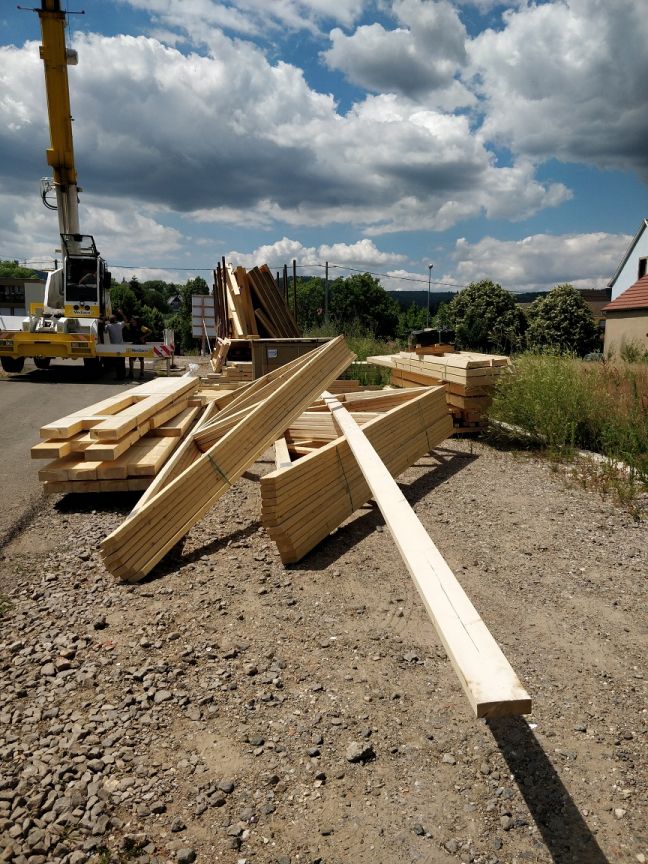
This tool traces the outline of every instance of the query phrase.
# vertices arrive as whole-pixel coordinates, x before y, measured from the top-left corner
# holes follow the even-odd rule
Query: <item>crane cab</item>
[[[110,285],[110,273],[106,271],[104,259],[100,257],[92,235],[72,234],[61,234],[63,257],[63,312],[66,318],[96,318],[107,314],[106,301]]]

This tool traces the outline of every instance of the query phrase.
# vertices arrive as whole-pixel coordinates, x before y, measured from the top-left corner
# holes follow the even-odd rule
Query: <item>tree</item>
[[[113,283],[110,290],[110,297],[112,310],[115,315],[120,308],[126,316],[138,315],[141,310],[141,305],[136,295],[128,283],[117,284]]]
[[[527,333],[528,346],[539,349],[549,348],[564,353],[575,353],[581,357],[598,346],[598,336],[593,316],[581,294],[570,284],[561,284],[556,286],[544,296],[534,301],[529,310],[529,327]]]
[[[516,304],[514,298],[499,285],[489,280],[483,280],[471,284],[456,294],[449,305],[457,340],[462,348],[488,352],[498,352],[509,353],[521,347],[526,326],[526,320],[522,311]]]
[[[37,272],[29,268],[21,266],[17,261],[7,260],[0,260],[0,277],[11,277],[28,279],[29,278],[38,278]]]
[[[160,311],[156,308],[144,305],[140,313],[141,323],[149,329],[151,333],[147,338],[151,341],[160,341],[163,339],[164,319]]]
[[[401,308],[399,315],[398,336],[399,339],[407,340],[412,331],[419,330],[425,328],[427,319],[427,309],[421,307],[413,301],[406,309]]]
[[[361,328],[372,332],[377,338],[393,337],[397,331],[399,319],[399,304],[389,296],[378,280],[367,273],[334,280],[330,287],[329,309],[331,317],[342,330],[355,322]]]
[[[319,277],[304,278],[302,277],[297,279],[297,316],[300,327],[307,329],[321,325],[324,315],[324,280]]]
[[[439,330],[453,330],[453,321],[452,312],[450,307],[450,303],[441,303],[438,307],[436,313],[433,318],[431,324],[433,327]]]

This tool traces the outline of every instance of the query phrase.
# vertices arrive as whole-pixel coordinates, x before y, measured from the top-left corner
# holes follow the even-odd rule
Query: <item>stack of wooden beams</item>
[[[253,365],[251,361],[229,361],[227,365],[223,365],[218,376],[219,380],[228,382],[230,381],[237,382],[253,380]]]
[[[288,456],[309,453],[293,463],[288,462],[284,450],[277,470],[261,479],[262,504],[262,523],[276,544],[283,563],[297,562],[371,497],[371,492],[344,437],[337,431],[325,404],[321,403],[289,425],[285,434]],[[351,394],[340,396],[393,476],[397,476],[453,433],[452,420],[447,410],[444,387],[438,387],[406,391],[399,390]]]
[[[118,578],[127,581],[136,581],[144,577],[256,460],[348,366],[354,358],[341,336],[242,388],[227,406],[190,436],[175,458],[169,461],[158,479],[152,483],[145,497],[122,525],[102,542],[101,547],[107,569]]]
[[[184,376],[180,378],[160,378],[114,396],[41,427],[40,434],[43,441],[32,448],[31,458],[51,460],[38,473],[47,493],[134,491],[144,490],[197,420],[203,400],[195,395],[200,381],[195,377]]]
[[[494,389],[500,376],[510,369],[510,358],[500,355],[491,355],[474,352],[460,352],[446,353],[440,356],[418,351],[369,357],[368,362],[389,368],[391,372],[391,382],[394,386],[406,388],[444,384],[446,389],[446,398],[450,412],[453,416],[455,431],[468,432],[478,431],[486,425],[488,410],[491,404]]]
[[[224,319],[226,332],[217,334],[235,339],[272,338],[299,338],[302,334],[283,296],[276,286],[273,278],[266,264],[248,271],[242,267],[233,268],[223,262],[214,273],[214,295],[216,299],[222,298],[218,305],[217,318]]]
[[[254,268],[246,273],[253,303],[258,332],[261,337],[268,338],[298,338],[302,335],[284,298],[276,286],[268,266],[264,265],[259,268]]]

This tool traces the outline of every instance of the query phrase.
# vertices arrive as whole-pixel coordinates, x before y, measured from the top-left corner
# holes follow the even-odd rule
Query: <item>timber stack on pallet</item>
[[[436,355],[423,348],[414,352],[401,352],[397,354],[368,357],[368,362],[391,369],[391,382],[394,386],[406,388],[444,384],[448,408],[453,417],[454,431],[466,433],[479,431],[487,425],[487,413],[492,401],[494,390],[500,375],[508,371],[510,367],[510,358],[500,355],[491,355],[474,352],[454,352]]]
[[[194,424],[202,411],[205,399],[196,395],[200,381],[194,377],[184,376],[180,378],[160,378],[121,393],[41,427],[40,434],[43,441],[31,448],[31,458],[51,460],[38,472],[46,493],[133,491],[145,490],[152,479]]]
[[[216,317],[225,325],[217,328],[218,336],[222,339],[228,337],[235,339],[276,338],[299,338],[302,334],[282,294],[277,288],[274,280],[267,266],[256,267],[248,271],[242,267],[233,268],[223,261],[214,272],[214,295],[216,299]]]

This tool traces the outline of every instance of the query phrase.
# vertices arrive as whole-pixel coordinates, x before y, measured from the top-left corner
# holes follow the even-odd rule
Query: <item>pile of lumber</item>
[[[125,491],[140,491],[146,487],[197,420],[204,400],[196,395],[200,380],[194,377],[184,376],[180,378],[159,378],[114,396],[41,427],[40,435],[43,440],[31,449],[31,458],[51,460],[38,472],[46,493]]]
[[[321,402],[302,415],[286,429],[278,470],[261,478],[262,523],[276,544],[283,563],[297,562],[372,496],[344,437],[340,434],[325,404]],[[452,434],[452,422],[447,410],[444,388],[440,387],[346,394],[339,397],[375,448],[391,474],[396,477]],[[290,455],[303,457],[291,462]]]
[[[101,549],[107,569],[116,577],[126,581],[137,581],[145,576],[259,457],[300,415],[354,359],[341,336],[240,389],[226,407],[195,430],[154,481],[127,520],[102,542]]]
[[[209,392],[197,406],[197,378],[162,379],[103,401],[42,428],[44,441],[35,448],[34,456],[57,453],[57,459],[43,471],[73,471],[81,464],[95,471],[98,484],[105,466],[122,466],[126,473],[118,479],[129,487],[131,466],[140,463],[134,452],[170,440],[176,452],[151,460],[150,484],[127,519],[100,544],[107,569],[119,579],[130,582],[142,579],[265,451],[274,442],[278,469],[262,479],[262,522],[277,543],[283,562],[298,560],[372,497],[377,502],[478,718],[530,712],[530,698],[438,550],[392,479],[442,442],[453,430],[443,385],[381,391],[350,391],[334,396],[327,389],[354,358],[341,336],[236,390]],[[74,482],[50,479],[46,483]]]
[[[390,369],[391,382],[394,386],[406,388],[444,384],[446,391],[446,398],[456,432],[477,432],[487,424],[487,411],[491,404],[494,390],[500,375],[508,371],[510,367],[510,358],[500,355],[491,355],[474,352],[449,352],[438,356],[426,348],[411,352],[401,352],[397,354],[369,357],[367,361]]]
[[[271,273],[266,264],[247,271],[244,267],[234,268],[223,260],[214,272],[214,291],[218,336],[222,338],[246,339],[263,338],[286,338],[301,337],[301,332],[289,308],[283,295],[277,288]]]

